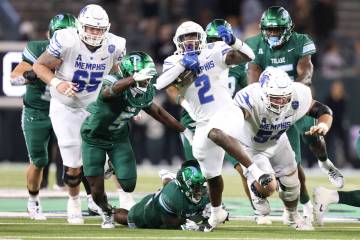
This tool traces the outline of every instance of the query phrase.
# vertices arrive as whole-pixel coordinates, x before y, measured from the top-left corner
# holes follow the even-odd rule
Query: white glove
[[[186,223],[182,225],[181,224],[181,228],[182,230],[195,231],[199,230],[199,225],[193,221],[192,220],[186,219]]]
[[[186,128],[182,133],[189,142],[191,146],[192,145],[193,137],[193,133],[190,129]]]
[[[211,203],[209,203],[205,205],[205,207],[202,212],[202,217],[206,219],[210,218],[211,212]]]
[[[145,68],[139,71],[140,72],[135,72],[133,75],[133,79],[136,81],[144,81],[144,80],[153,78],[157,73],[155,69],[151,68]]]

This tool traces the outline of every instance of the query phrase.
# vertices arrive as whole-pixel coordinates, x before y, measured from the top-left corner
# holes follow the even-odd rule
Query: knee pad
[[[289,202],[294,201],[299,197],[300,193],[300,182],[298,178],[296,173],[289,176],[283,176],[278,179],[279,185],[279,197],[283,200]]]
[[[64,183],[68,185],[68,186],[72,188],[76,187],[81,183],[82,179],[82,173],[79,174],[75,176],[68,175],[67,172],[67,168],[65,168],[64,171]]]
[[[133,192],[136,186],[136,182],[137,180],[136,178],[132,178],[130,179],[118,179],[118,181],[120,184],[120,185],[124,192],[128,192],[129,193]]]

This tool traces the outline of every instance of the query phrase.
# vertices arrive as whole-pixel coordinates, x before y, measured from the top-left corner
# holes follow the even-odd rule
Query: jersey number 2
[[[199,99],[201,104],[205,104],[214,101],[214,99],[213,95],[206,95],[206,93],[210,90],[211,86],[209,78],[207,75],[200,75],[195,81],[195,85],[196,87],[200,87],[198,93]]]
[[[101,80],[97,80],[103,77],[103,72],[90,72],[90,75],[89,72],[82,70],[78,70],[74,72],[74,76],[73,77],[72,82],[77,84],[78,92],[81,92],[85,90],[89,92],[92,92],[96,90],[101,82]],[[89,83],[87,85],[85,79],[87,79],[90,78],[89,81]]]

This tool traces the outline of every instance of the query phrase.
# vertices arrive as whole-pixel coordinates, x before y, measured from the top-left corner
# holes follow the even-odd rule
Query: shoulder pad
[[[126,39],[118,36],[111,33],[108,33],[108,44],[111,45],[115,45],[116,49],[120,49],[122,52],[125,48],[126,44]]]
[[[77,41],[81,41],[78,35],[77,30],[78,29],[72,28],[67,28],[65,29],[57,30],[54,34],[52,38],[51,37],[51,42],[54,41],[58,44],[60,44],[61,48],[70,48],[74,46],[76,42]]]

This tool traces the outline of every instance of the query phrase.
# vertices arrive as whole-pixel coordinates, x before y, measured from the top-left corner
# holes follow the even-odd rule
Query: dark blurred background
[[[45,39],[49,20],[55,15],[61,12],[69,12],[76,16],[83,6],[93,3],[103,6],[109,16],[111,24],[110,32],[127,38],[127,51],[140,50],[149,53],[157,63],[160,71],[162,62],[166,56],[171,55],[175,49],[172,38],[178,24],[185,20],[194,20],[204,27],[214,18],[225,18],[232,26],[238,38],[244,39],[259,32],[258,24],[262,13],[268,6],[277,5],[285,7],[290,13],[295,25],[295,31],[309,34],[315,42],[318,52],[312,58],[315,68],[313,87],[315,99],[326,102],[334,111],[335,117],[333,127],[327,138],[331,160],[339,167],[356,168],[360,167],[360,160],[355,157],[354,144],[360,128],[360,101],[357,94],[360,89],[360,0],[291,0],[287,1],[255,0],[76,0],[0,0],[0,65],[2,69],[0,76],[0,161],[21,162],[29,161],[21,129],[21,113],[23,88],[9,86],[9,73],[21,58],[21,53],[27,40]],[[153,120],[144,113],[143,118],[132,125],[132,140],[138,163],[165,164],[175,164],[183,158],[180,139],[178,134]],[[165,95],[161,92],[155,99],[171,113],[179,119],[180,108],[169,103]],[[304,147],[304,165],[310,167],[317,162]]]

